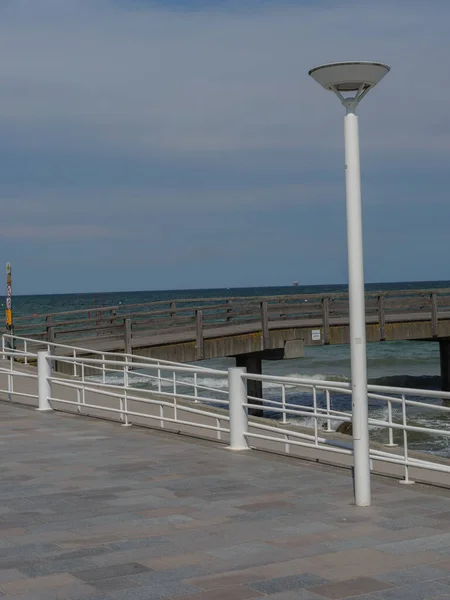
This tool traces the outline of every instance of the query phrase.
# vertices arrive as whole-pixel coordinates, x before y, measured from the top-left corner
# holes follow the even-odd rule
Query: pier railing
[[[233,325],[257,325],[267,338],[270,328],[280,328],[303,322],[323,329],[323,341],[326,345],[330,339],[330,327],[334,324],[347,324],[349,319],[348,306],[348,295],[344,293],[330,294],[323,294],[247,297],[183,299],[130,305],[123,305],[17,317],[15,321],[15,334],[53,342],[82,344],[84,340],[103,338],[123,341],[124,348],[131,351],[131,338],[149,335],[190,332],[197,342],[198,353],[201,358],[204,334],[207,330],[228,328]],[[378,324],[380,340],[385,340],[386,324],[395,319],[430,321],[432,336],[437,337],[439,319],[450,319],[450,289],[424,289],[389,292],[383,291],[366,293],[366,322]]]
[[[98,353],[92,357],[85,357],[86,350],[74,348],[71,356],[62,356],[65,349],[54,343],[47,343],[44,349],[33,349],[34,340],[15,338],[16,349],[12,349],[11,336],[4,335],[0,362],[0,392],[10,401],[27,403],[42,410],[60,410],[82,415],[113,419],[124,425],[140,425],[204,437],[225,443],[235,450],[254,448],[327,461],[351,466],[353,459],[352,437],[336,434],[335,430],[340,423],[352,423],[351,411],[336,409],[336,401],[348,396],[350,407],[352,391],[348,383],[312,379],[250,374],[238,367],[224,371],[127,355]],[[450,410],[450,393],[444,392],[369,385],[369,402],[375,402],[382,409],[369,417],[371,440],[370,457],[373,471],[399,477],[405,483],[411,483],[411,470],[417,479],[430,481],[430,473],[437,474],[439,484],[450,486],[450,460],[418,451],[414,439],[419,435],[431,447],[438,442],[441,448],[450,447],[450,432],[447,427]],[[248,418],[248,409],[255,399],[247,395],[247,380],[263,381],[265,415],[264,419]],[[65,375],[53,369],[56,361],[70,365],[72,375]],[[417,411],[426,416],[421,422],[417,422]]]

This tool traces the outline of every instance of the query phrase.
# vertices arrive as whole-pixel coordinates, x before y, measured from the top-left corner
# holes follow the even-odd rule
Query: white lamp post
[[[350,339],[351,353],[352,405],[355,501],[357,506],[371,506],[368,414],[365,305],[363,261],[363,248],[358,121],[355,111],[357,106],[364,96],[391,70],[387,65],[371,62],[342,62],[323,65],[312,69],[309,74],[326,89],[334,92],[346,109],[345,124],[345,148],[347,231],[349,286]]]

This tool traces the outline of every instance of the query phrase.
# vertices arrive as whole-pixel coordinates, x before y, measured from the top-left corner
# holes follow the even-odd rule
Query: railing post
[[[204,357],[204,347],[203,324],[203,312],[200,308],[200,310],[196,310],[196,360],[202,360]]]
[[[330,392],[327,388],[326,393],[326,404],[327,418],[328,416],[327,423],[327,427],[326,432],[331,432],[332,430],[330,417],[331,405],[331,399]]]
[[[261,314],[262,336],[262,350],[269,348],[269,335],[268,314],[268,310],[267,301],[261,301]]]
[[[384,446],[391,447],[395,447],[399,445],[395,443],[394,442],[393,431],[393,427],[389,427],[388,430],[388,443]],[[392,405],[391,401],[388,401],[388,422],[391,426],[392,424]]]
[[[170,301],[170,315],[171,319],[175,319],[176,315],[176,302],[172,301],[171,303]]]
[[[46,333],[47,341],[50,345],[55,343],[55,328],[53,324],[52,318],[53,317],[50,316],[46,317]],[[53,355],[55,354],[55,349],[53,346],[49,346],[50,354]]]
[[[285,299],[281,299],[279,300],[280,308],[280,319],[285,319],[286,317],[286,316],[283,312],[283,308],[285,304]]]
[[[12,356],[9,364],[8,381],[8,401],[12,401],[13,399],[14,386],[13,369],[13,365]]]
[[[432,333],[433,337],[437,337],[438,335],[438,315],[437,294],[432,292],[431,297],[431,302],[432,324]]]
[[[77,376],[77,370],[76,355],[76,351],[74,348],[72,355],[74,359],[73,366],[73,374],[76,378]]]
[[[329,314],[329,298],[322,298],[322,310],[323,332],[323,339],[325,345],[329,345],[330,341],[330,337]]]
[[[39,402],[37,411],[51,411],[52,409],[49,400],[51,396],[51,383],[49,379],[51,376],[51,371],[50,354],[48,350],[42,350],[37,352],[38,380],[38,394]]]
[[[125,353],[129,355],[133,354],[132,353],[132,325],[131,320],[130,318],[126,318],[125,320],[124,318],[124,337]]]
[[[385,336],[385,297],[381,295],[377,297],[378,312],[378,316],[380,335],[380,341],[385,341],[386,337]]]
[[[122,416],[123,423],[121,424],[124,426],[132,426],[128,419],[128,398],[129,376],[129,365],[128,358],[126,358],[125,363],[123,376],[123,380],[124,394],[122,407],[123,411]]]
[[[402,413],[403,435],[403,452],[405,472],[404,479],[399,481],[399,483],[408,485],[416,483],[409,478],[409,466],[408,443],[408,433],[406,428],[407,426],[406,401],[405,395],[402,395]]]
[[[55,342],[55,330],[51,316],[47,316],[49,317],[46,317],[46,327],[47,341],[51,343]]]
[[[226,302],[227,306],[226,313],[226,320],[227,322],[231,321],[231,316],[230,316],[232,312],[231,304],[231,300],[227,298]]]
[[[198,382],[197,371],[195,371],[194,374],[194,394],[195,400],[194,398],[194,403],[198,403],[199,402],[198,397]]]
[[[245,405],[247,402],[247,393],[246,384],[242,377],[243,374],[247,372],[245,367],[233,367],[228,369],[229,405],[230,443],[229,448],[232,450],[244,450],[248,449],[248,443],[245,435],[248,431],[248,411]]]

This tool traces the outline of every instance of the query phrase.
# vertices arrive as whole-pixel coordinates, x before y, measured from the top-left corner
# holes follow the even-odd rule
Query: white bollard
[[[37,411],[51,411],[52,409],[48,399],[51,397],[51,383],[49,379],[51,376],[51,364],[49,359],[50,355],[49,350],[42,350],[37,352],[38,378],[38,389],[39,403]]]
[[[245,405],[247,402],[247,390],[246,383],[242,378],[242,374],[246,372],[246,368],[240,367],[234,367],[228,369],[229,402],[230,444],[229,449],[234,450],[247,450],[249,446],[245,435],[248,430],[248,411]]]

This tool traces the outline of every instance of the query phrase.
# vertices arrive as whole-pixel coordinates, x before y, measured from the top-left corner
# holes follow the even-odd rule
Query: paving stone
[[[38,562],[29,562],[20,567],[21,572],[30,577],[36,577],[60,573],[65,573],[85,570],[93,567],[92,562],[87,559],[81,558],[66,560],[57,560],[51,561],[45,560]]]
[[[215,590],[211,590],[206,592],[196,593],[191,595],[183,596],[183,600],[248,600],[267,597],[261,593],[246,586],[237,586],[239,587],[234,587]]]
[[[59,533],[62,537],[58,541],[58,546],[65,548],[74,548],[79,549],[97,547],[100,543],[107,544],[110,542],[123,540],[122,536],[117,533],[113,534],[97,534],[89,536],[85,535],[74,535],[72,531],[72,537],[69,538],[68,533],[64,536],[64,532]]]
[[[311,587],[310,591],[312,592],[330,599],[342,599],[357,595],[370,594],[382,590],[388,589],[392,587],[390,584],[367,577],[361,577],[338,582],[328,583],[315,587],[309,586]]]
[[[139,562],[155,570],[165,570],[200,564],[201,566],[212,562],[216,559],[202,552],[194,552],[171,556],[164,556],[153,558],[144,559]]]
[[[316,594],[306,589],[298,589],[294,590],[276,593],[269,596],[265,596],[263,597],[268,598],[271,600],[324,600],[324,597]],[[365,598],[363,600],[371,600]],[[352,598],[352,600],[358,600],[353,598]]]
[[[249,584],[250,587],[268,595],[275,593],[317,586],[327,583],[327,580],[312,574],[305,573],[254,582]]]
[[[96,595],[91,595],[85,596],[87,595],[79,596],[72,599],[74,600],[111,600],[111,596],[110,595],[98,594],[94,594]]]
[[[417,582],[411,585],[396,587],[391,589],[373,593],[374,599],[379,600],[442,600],[450,598],[450,587],[442,584],[436,581],[428,581],[426,582]]]
[[[1,584],[1,591],[11,595],[17,595],[25,592],[42,590],[46,591],[71,585],[79,585],[80,581],[68,573],[64,573],[62,574],[58,574],[18,580],[4,584]]]
[[[27,579],[28,576],[21,572],[17,569],[4,569],[0,571],[0,584],[12,582],[22,579]]]
[[[345,550],[359,548],[368,548],[380,545],[379,544],[379,540],[375,539],[372,537],[364,537],[362,536],[360,537],[342,540],[338,540],[331,542],[326,542],[325,546],[330,550],[340,551]]]
[[[194,593],[195,589],[191,586],[189,586],[181,582],[171,582],[173,583],[158,584],[154,584],[150,586],[128,590],[124,590],[116,592],[110,592],[111,597],[117,600],[160,600],[164,598],[174,598],[178,596],[183,596]]]
[[[130,550],[149,547],[159,546],[164,544],[168,545],[168,541],[165,537],[152,536],[154,537],[142,538],[119,542],[114,542],[106,545],[107,551],[119,551]]]
[[[121,552],[111,552],[106,554],[95,556],[91,558],[92,562],[99,567],[111,567],[122,564],[126,562],[136,562],[142,565],[141,560],[147,560],[153,557],[157,557],[161,555],[162,549],[158,545],[153,547],[147,547],[130,550],[125,550]],[[163,547],[166,552],[168,547]]]
[[[386,544],[381,544],[376,546],[376,549],[394,554],[400,554],[428,550],[438,550],[441,548],[446,548],[450,546],[450,532],[410,540],[406,540],[398,542],[394,542]]]
[[[372,594],[357,594],[346,598],[345,600],[376,600],[376,597]],[[314,596],[315,597],[310,599],[312,600],[316,599],[317,600],[320,598],[321,600],[325,599],[326,600],[330,600],[326,598],[327,597],[314,595]],[[273,600],[273,597],[269,597],[272,599]],[[288,600],[292,600],[290,599],[285,599]]]
[[[309,567],[310,571],[318,574],[333,581],[340,581],[364,576],[375,577],[380,574],[417,565],[422,565],[437,561],[437,554],[430,552],[421,552],[414,554],[409,554],[393,556],[386,553],[378,555],[373,555],[371,563],[370,555],[361,551],[361,555],[366,559],[360,560],[355,558],[348,561],[349,557],[342,562],[329,567],[328,566],[322,567],[317,561]]]
[[[17,595],[13,596],[14,600],[73,600],[80,599],[87,600],[87,598],[91,598],[95,592],[95,589],[85,584],[77,584],[79,585],[63,586],[58,588],[43,590],[30,591],[24,594]]]
[[[208,571],[199,566],[187,566],[182,568],[160,571],[152,571],[135,575],[132,575],[132,579],[144,586],[151,584],[155,585],[183,581],[192,585],[193,578],[198,578],[204,576]]]
[[[249,543],[244,543],[228,547],[220,547],[207,553],[217,558],[224,559],[232,557],[233,558],[241,556],[254,555],[260,555],[269,552],[273,552],[273,548],[269,544],[258,542],[253,542]]]
[[[134,580],[129,577],[115,577],[108,579],[104,579],[92,582],[90,582],[95,588],[102,592],[108,593],[116,591],[142,587],[141,584]]]
[[[86,593],[83,593],[83,590],[73,590],[73,594],[79,594],[77,595],[64,595],[64,591],[61,589],[56,589],[54,590],[49,590],[46,592],[41,591],[31,592],[14,596],[14,600],[72,600],[75,598],[81,598],[86,599]],[[9,600],[10,600],[11,596],[4,596]]]
[[[373,477],[373,508],[365,510],[352,506],[352,488],[350,472],[263,453],[230,453],[215,444],[159,432],[120,428],[117,424],[59,414],[45,415],[0,401],[0,436],[19,430],[25,436],[8,438],[8,456],[0,473],[0,591],[10,593],[18,600],[57,600],[82,598],[91,600],[183,598],[190,600],[242,600],[265,597],[275,600],[318,600],[329,597],[318,593],[319,589],[337,592],[346,580],[362,579],[371,591],[352,589],[352,600],[428,599],[450,597],[450,518],[449,491],[417,485],[408,488],[386,479]],[[316,578],[311,588],[298,587],[305,584],[304,573]],[[376,591],[373,585],[396,586]]]
[[[259,502],[247,504],[239,505],[236,507],[242,510],[250,512],[264,511],[265,510],[274,508],[278,508],[284,511],[292,512],[295,508],[294,504],[289,502],[280,500],[280,501],[272,500],[274,501]]]
[[[448,573],[450,570],[450,551],[446,557],[442,556],[440,560],[432,562],[431,565],[434,568],[442,569]]]
[[[423,582],[433,580],[442,579],[449,576],[448,571],[430,566],[426,565],[424,566],[417,566],[413,568],[393,571],[381,574],[376,576],[376,579],[398,586],[413,584],[413,582]]]
[[[278,528],[277,529],[279,532],[288,534],[289,535],[293,535],[300,534],[304,535],[308,534],[328,532],[334,530],[335,526],[325,523],[319,521],[313,522],[306,521],[306,522],[294,524]]]
[[[0,549],[0,560],[7,558],[19,557],[23,559],[34,558],[59,551],[59,548],[55,544],[49,543],[37,543],[33,544],[29,544],[21,546],[20,545],[12,547],[4,548]]]
[[[72,551],[60,553],[56,556],[58,560],[71,560],[81,558],[85,558],[102,555],[110,551],[108,546],[101,546],[99,547],[89,547],[81,548]]]
[[[264,579],[264,575],[258,573],[250,569],[245,570],[233,571],[227,573],[223,573],[201,577],[187,579],[186,582],[203,590],[211,590],[234,587],[255,582],[259,580]]]
[[[76,572],[75,576],[85,581],[92,582],[104,579],[109,579],[113,577],[128,576],[136,575],[140,573],[152,571],[151,569],[138,563],[126,563],[117,565],[104,567],[99,567],[87,570]]]

